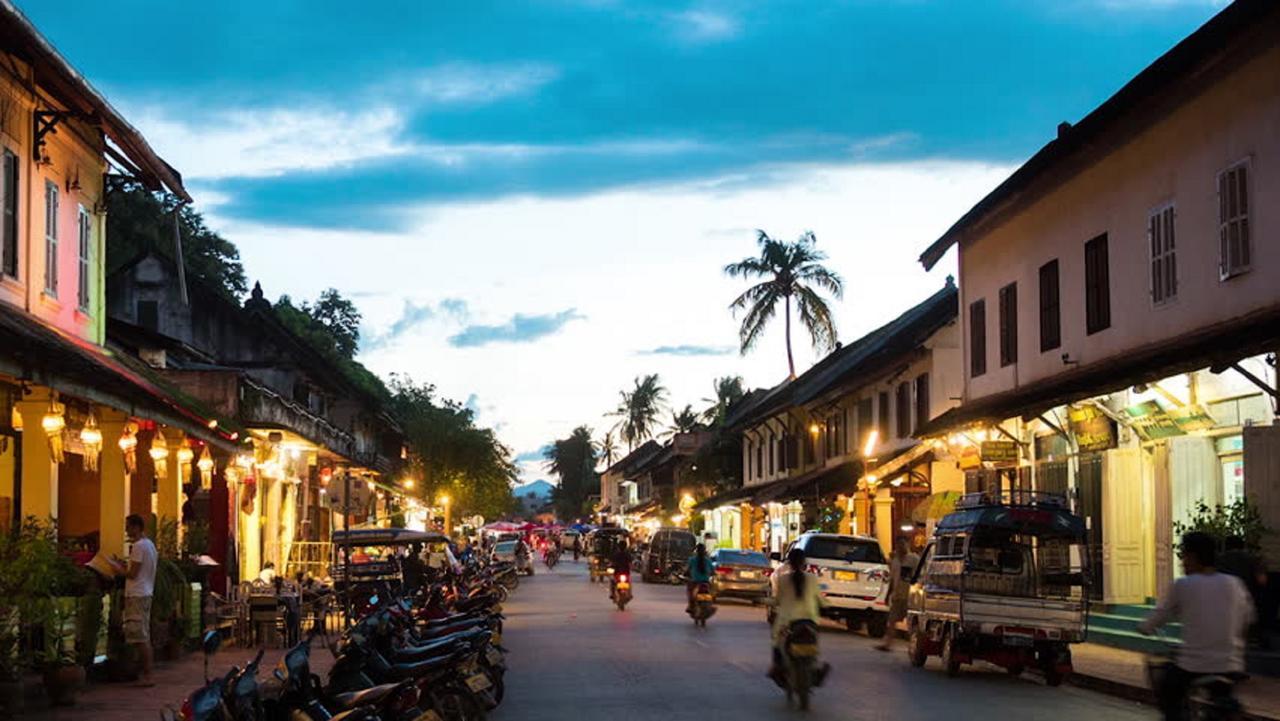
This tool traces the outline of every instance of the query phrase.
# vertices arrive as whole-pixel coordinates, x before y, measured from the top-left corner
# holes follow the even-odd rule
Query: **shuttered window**
[[[970,304],[969,320],[970,342],[970,369],[972,377],[978,377],[985,374],[987,365],[986,358],[987,353],[986,349],[985,304],[985,299],[980,299]]]
[[[1153,303],[1160,304],[1175,298],[1177,294],[1177,273],[1174,220],[1175,212],[1173,205],[1167,205],[1153,212],[1148,218],[1148,234],[1151,262],[1151,282],[1150,287]]]
[[[1108,237],[1105,233],[1086,242],[1085,247],[1085,272],[1086,332],[1090,335],[1107,329],[1111,326],[1109,276]]]
[[[1058,348],[1061,344],[1060,316],[1059,269],[1058,259],[1054,259],[1039,268],[1040,329],[1040,351],[1044,352]]]
[[[1249,270],[1251,263],[1251,245],[1249,215],[1250,206],[1249,189],[1250,174],[1248,164],[1241,163],[1219,173],[1217,187],[1219,214],[1220,279],[1225,279]]]
[[[1010,365],[1017,362],[1017,288],[1016,283],[1012,283],[1000,289],[998,298],[999,304],[999,326],[1000,362],[1002,367]]]
[[[57,185],[52,182],[46,182],[45,195],[45,291],[48,295],[56,297],[58,289],[58,230],[59,198]]]
[[[912,432],[911,423],[911,384],[905,381],[898,384],[896,391],[896,425],[898,438],[909,438]]]
[[[91,264],[92,242],[92,231],[91,218],[87,210],[82,205],[78,210],[77,220],[78,250],[78,275],[77,298],[78,308],[86,313],[90,308],[91,302],[91,281],[92,275]]]
[[[925,373],[918,376],[915,380],[915,423],[913,427],[913,433],[931,419],[929,374]]]
[[[875,427],[873,415],[874,415],[873,399],[869,397],[858,400],[857,409],[857,421],[858,427],[855,442],[861,452],[870,433]]]
[[[17,279],[19,270],[18,253],[19,244],[18,237],[18,193],[19,167],[17,155],[6,149],[3,154],[3,168],[0,177],[0,206],[2,206],[3,216],[0,226],[0,274]]]
[[[890,426],[890,394],[886,391],[879,393],[878,400],[878,421],[877,425],[880,441],[883,442],[889,438]]]

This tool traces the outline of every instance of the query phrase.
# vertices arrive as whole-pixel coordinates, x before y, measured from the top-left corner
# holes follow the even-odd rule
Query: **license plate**
[[[1003,640],[1006,645],[1022,647],[1028,647],[1033,646],[1033,639],[1028,636],[1003,635]]]
[[[434,710],[427,710],[415,718],[414,721],[444,721]]]
[[[630,587],[630,583],[625,582],[621,582],[616,585],[619,590],[629,590],[631,586]]]
[[[757,573],[753,571],[739,571],[739,577],[745,579],[754,579],[758,577]]]
[[[495,648],[489,648],[486,652],[486,656],[487,660],[490,665],[500,665],[504,659],[502,653]]]
[[[481,673],[470,676],[466,681],[466,684],[471,691],[476,693],[481,692],[489,688],[492,685],[487,676]]]
[[[840,571],[838,570],[833,572],[833,577],[835,581],[852,582],[857,581],[859,577],[858,571]]]
[[[799,657],[813,657],[817,655],[818,651],[817,645],[813,644],[794,644],[790,646],[790,652],[792,656]]]
[[[700,602],[710,602],[714,600],[712,595],[708,594],[696,594],[696,600]]]
[[[491,638],[491,643],[496,646],[501,645],[502,637],[502,632],[494,631]]]

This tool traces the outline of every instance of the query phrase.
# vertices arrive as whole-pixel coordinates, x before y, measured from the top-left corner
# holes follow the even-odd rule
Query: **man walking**
[[[907,539],[898,536],[890,560],[890,579],[888,596],[889,606],[889,614],[884,634],[881,642],[876,648],[882,651],[889,651],[897,633],[897,624],[905,618],[910,585],[910,580],[919,559],[909,551]]]
[[[155,545],[146,535],[145,521],[139,514],[130,514],[126,520],[126,534],[132,544],[127,565],[118,559],[114,562],[118,571],[126,577],[123,619],[125,642],[137,648],[140,658],[140,672],[136,685],[143,687],[154,686],[152,675],[153,656],[150,639],[150,619],[158,556]]]

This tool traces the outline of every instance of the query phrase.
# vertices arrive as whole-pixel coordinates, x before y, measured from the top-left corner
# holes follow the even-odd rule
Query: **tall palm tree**
[[[728,276],[761,281],[744,291],[729,307],[735,312],[746,310],[740,329],[740,350],[743,355],[753,347],[775,314],[780,300],[784,306],[786,347],[790,376],[795,378],[795,365],[791,345],[792,303],[794,298],[799,322],[809,334],[815,348],[824,352],[834,347],[837,335],[830,306],[819,290],[825,291],[840,300],[843,294],[843,282],[838,275],[820,264],[828,256],[816,248],[816,237],[808,230],[795,242],[777,241],[762,230],[757,230],[757,239],[761,254],[725,266],[724,271]]]
[[[612,415],[620,418],[616,428],[619,432],[621,438],[627,442],[628,450],[633,450],[636,444],[653,437],[661,411],[666,407],[667,390],[661,383],[658,374],[650,374],[645,376],[635,378],[633,390],[620,392],[621,399],[619,405]]]
[[[606,468],[613,466],[617,451],[617,447],[614,438],[613,431],[607,431],[598,444],[601,457],[603,460]]]
[[[664,435],[671,436],[680,433],[689,433],[699,429],[701,426],[699,414],[693,410],[691,405],[686,405],[682,411],[672,411],[672,422]]]
[[[723,422],[730,407],[745,395],[742,376],[726,376],[716,379],[713,384],[714,392],[714,398],[704,398],[703,402],[712,404],[702,412],[702,418],[705,423],[712,426],[717,426]]]
[[[593,492],[597,449],[590,429],[584,425],[573,430],[569,437],[556,440],[544,452],[547,471],[558,476],[560,483],[553,493],[553,499],[562,518],[569,519],[579,515],[587,496]]]

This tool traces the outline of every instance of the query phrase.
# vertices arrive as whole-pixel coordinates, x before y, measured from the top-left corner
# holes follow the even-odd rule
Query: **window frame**
[[[46,179],[45,184],[45,232],[44,236],[45,244],[44,293],[53,298],[57,299],[59,281],[58,272],[59,220],[60,201],[58,185],[54,181]]]
[[[987,358],[985,298],[980,298],[969,303],[969,349],[970,353],[969,364],[970,378],[979,378],[987,373]]]
[[[998,321],[1000,366],[1005,367],[1016,364],[1018,360],[1017,295],[1017,283],[1013,282],[1002,287],[998,292]]]
[[[1112,327],[1109,256],[1109,234],[1105,232],[1091,238],[1085,242],[1085,307],[1086,335],[1094,335]]]
[[[891,413],[891,406],[890,393],[886,390],[878,391],[877,406],[877,423],[876,427],[879,435],[880,442],[882,443],[890,439],[891,423],[890,415]]]
[[[912,401],[911,396],[911,382],[904,380],[899,383],[895,390],[895,423],[896,437],[901,439],[910,438],[912,433],[911,414]]]
[[[92,224],[90,212],[82,205],[78,205],[77,212],[78,274],[77,295],[77,308],[83,313],[88,313],[92,306]]]
[[[1149,264],[1149,293],[1153,306],[1162,306],[1176,300],[1178,295],[1178,276],[1176,238],[1177,214],[1175,201],[1168,201],[1157,206],[1149,211],[1147,221],[1147,244]],[[1157,226],[1163,231],[1157,239]]]
[[[1061,326],[1061,275],[1059,259],[1055,258],[1039,266],[1038,275],[1040,334],[1040,349],[1042,353],[1060,348],[1062,343]],[[1049,279],[1053,280],[1051,286],[1045,282]]]
[[[1247,157],[1231,164],[1217,173],[1215,179],[1215,196],[1217,200],[1218,212],[1219,280],[1225,281],[1248,272],[1252,269],[1253,250],[1250,217],[1253,206],[1251,192],[1253,181],[1251,158]],[[1244,209],[1240,214],[1224,219],[1227,208],[1227,199],[1223,198],[1223,178],[1239,171],[1244,171],[1244,191],[1241,198]],[[1242,246],[1244,262],[1237,266],[1230,266],[1229,230],[1232,223],[1240,223],[1244,235]]]
[[[917,375],[913,383],[915,414],[915,423],[913,427],[913,433],[931,419],[930,379],[928,371]]]
[[[0,161],[0,278],[19,279],[21,266],[20,257],[22,243],[19,232],[19,212],[21,167],[18,161],[18,155],[9,148],[4,146]]]

